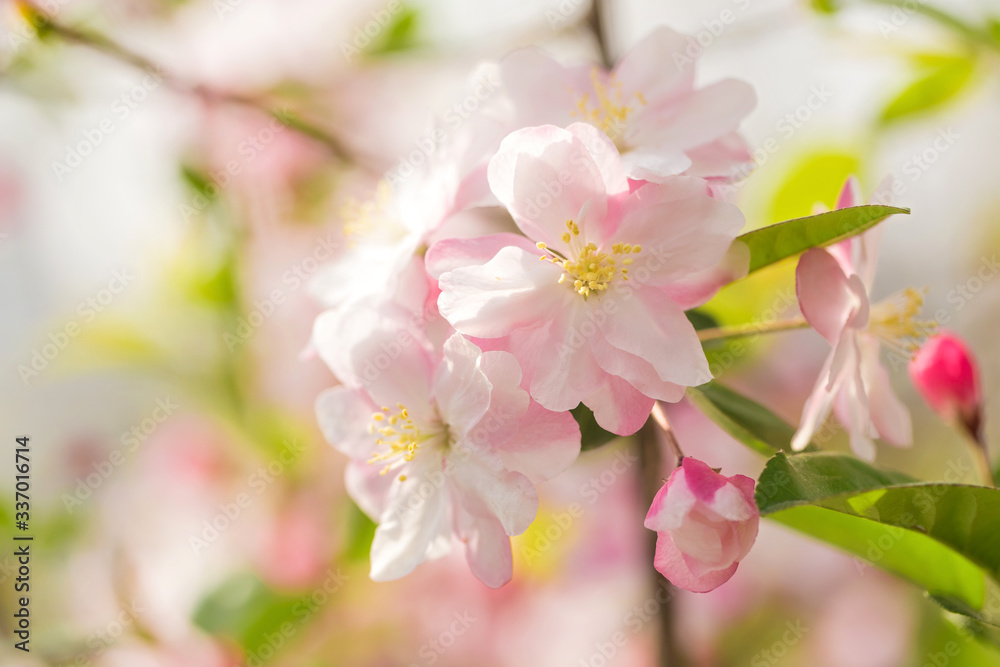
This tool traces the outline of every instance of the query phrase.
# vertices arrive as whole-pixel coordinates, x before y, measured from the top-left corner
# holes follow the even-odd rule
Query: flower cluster
[[[328,309],[317,319],[312,344],[342,384],[321,394],[316,407],[326,438],[348,457],[347,491],[378,524],[371,552],[371,578],[393,580],[462,543],[472,572],[488,586],[501,586],[513,576],[510,537],[526,531],[538,507],[535,485],[564,471],[580,452],[581,432],[569,410],[585,404],[603,429],[624,437],[638,431],[659,401],[678,402],[687,389],[713,380],[699,336],[685,312],[707,302],[723,286],[748,274],[749,246],[735,240],[746,222],[739,208],[725,200],[726,185],[748,169],[749,151],[736,129],[755,104],[752,88],[736,80],[695,87],[693,68],[674,65],[688,40],[664,27],[652,33],[610,71],[594,66],[565,67],[535,49],[522,50],[480,69],[472,79],[490,78],[493,92],[419,174],[383,180],[371,202],[345,206],[343,225],[350,247],[314,281],[313,290]],[[804,448],[832,407],[848,427],[854,449],[865,459],[874,457],[873,436],[902,446],[910,441],[909,415],[893,393],[878,354],[883,343],[896,350],[925,334],[915,315],[921,296],[911,290],[880,304],[869,304],[877,231],[804,254],[796,278],[804,318],[834,346],[805,410],[793,447]],[[646,526],[660,534],[654,566],[678,585],[693,591],[711,590],[730,578],[755,539],[759,515],[753,497],[753,479],[725,476],[686,456],[649,508]],[[850,181],[837,207],[856,206],[857,185]]]

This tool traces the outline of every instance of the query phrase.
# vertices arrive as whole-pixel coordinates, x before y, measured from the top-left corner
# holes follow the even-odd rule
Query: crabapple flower
[[[465,126],[465,158],[471,179],[483,180],[484,167],[505,135],[520,128],[549,124],[565,127],[574,122],[587,122],[607,134],[620,150],[626,175],[634,180],[660,181],[667,176],[681,173],[731,182],[747,174],[751,158],[746,143],[737,132],[740,123],[752,110],[757,102],[751,85],[729,78],[701,88],[695,87],[695,59],[690,56],[694,40],[663,26],[650,33],[609,71],[596,65],[563,66],[538,48],[527,48],[513,52],[498,63],[484,64],[471,78],[470,89],[480,103]]]
[[[658,533],[653,566],[677,587],[694,592],[707,592],[719,587],[733,576],[740,562],[749,552],[756,538],[759,524],[759,511],[754,500],[754,480],[743,475],[723,476],[701,461],[686,456],[654,497],[644,523],[645,527]]]
[[[849,433],[852,450],[862,459],[873,460],[875,456],[874,438],[879,437],[896,446],[909,446],[912,440],[910,413],[893,391],[888,372],[879,360],[882,345],[907,359],[915,348],[912,341],[928,334],[934,326],[917,319],[923,300],[921,292],[910,288],[872,305],[870,300],[881,228],[876,228],[858,237],[846,240],[827,249],[814,247],[802,255],[796,270],[796,290],[801,311],[807,322],[833,346],[803,411],[800,426],[792,440],[792,449],[803,450],[832,409]],[[845,184],[838,201],[837,209],[852,206],[860,200],[857,181],[851,177]]]
[[[439,312],[456,330],[516,355],[524,371],[532,398],[549,410],[561,412],[586,403],[604,428],[623,436],[635,432],[647,419],[655,399],[677,402],[686,388],[708,382],[712,377],[698,337],[683,311],[707,301],[721,286],[745,274],[750,254],[745,245],[731,243],[745,222],[736,206],[709,197],[706,180],[674,175],[661,184],[646,183],[632,190],[618,152],[609,138],[591,125],[578,123],[564,129],[553,126],[527,128],[507,136],[489,166],[489,182],[494,194],[505,205],[525,237],[504,234],[469,240],[445,240],[431,247],[426,258],[429,273],[440,280]]]
[[[978,367],[975,358],[962,339],[952,332],[942,332],[928,339],[909,363],[909,374],[912,382],[927,403],[946,420],[959,422],[973,438],[979,439],[983,401],[981,392]]]
[[[377,311],[358,312],[348,332],[340,319],[323,314],[318,318],[314,338],[319,353],[345,384],[324,391],[317,399],[318,420],[328,441],[352,459],[345,474],[348,493],[378,525],[371,548],[371,579],[378,581],[394,580],[408,574],[420,563],[449,553],[453,536],[463,543],[470,569],[483,583],[496,588],[511,580],[512,556],[509,536],[523,533],[534,519],[539,504],[534,484],[558,474],[574,461],[580,450],[580,430],[570,414],[554,414],[534,403],[520,386],[521,372],[514,357],[502,351],[485,352],[459,334],[452,334],[439,350],[399,319]]]

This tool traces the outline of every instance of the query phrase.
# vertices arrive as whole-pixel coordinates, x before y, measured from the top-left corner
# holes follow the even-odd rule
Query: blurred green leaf
[[[809,0],[811,7],[818,12],[828,14],[834,14],[839,8],[835,0]]]
[[[717,382],[711,382],[701,386],[688,388],[687,397],[708,417],[734,438],[760,454],[770,457],[780,450],[790,451],[790,442],[795,432],[795,428],[760,404]]]
[[[893,99],[888,103],[881,113],[880,123],[887,125],[920,114],[931,112],[949,103],[964,89],[971,79],[975,64],[969,57],[950,57],[934,58],[922,69],[916,78]]]
[[[615,434],[607,431],[598,424],[592,411],[585,405],[581,403],[575,408],[570,411],[579,426],[581,433],[581,451],[586,451],[595,449],[610,442],[619,436]]]
[[[391,21],[381,32],[376,40],[365,50],[365,54],[371,56],[379,56],[406,51],[415,48],[418,44],[419,13],[416,8],[405,3],[399,12],[392,17]]]
[[[183,182],[195,192],[209,201],[214,200],[218,193],[217,188],[213,185],[208,177],[204,172],[189,165],[181,164],[181,174]]]
[[[913,582],[940,601],[946,601],[953,610],[996,625],[999,619],[982,611],[1000,604],[1000,590],[995,579],[1000,573],[1000,489],[938,482],[918,483],[903,474],[881,471],[853,457],[824,453],[811,453],[789,456],[779,452],[768,463],[757,484],[756,501],[763,515],[856,555],[859,569],[873,565]]]
[[[287,622],[294,628],[300,624],[303,613],[300,597],[279,593],[268,586],[255,574],[243,573],[232,576],[200,601],[194,613],[193,624],[211,635],[231,638],[248,651],[256,651],[260,644],[265,643],[267,635],[288,635],[281,629]]]
[[[344,560],[354,563],[366,561],[369,556],[374,535],[377,525],[352,501],[348,501],[345,544],[342,554]]]
[[[864,205],[831,211],[811,216],[785,221],[743,234],[736,239],[749,246],[751,253],[749,272],[753,272],[786,258],[797,255],[813,247],[830,245],[864,232],[891,215],[909,213],[909,209],[879,205]]]

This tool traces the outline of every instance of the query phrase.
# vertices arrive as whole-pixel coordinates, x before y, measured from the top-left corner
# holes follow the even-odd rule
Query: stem
[[[755,324],[751,323],[745,324],[704,329],[697,331],[699,340],[704,341],[736,337],[752,336],[764,333],[771,333],[810,327],[808,323],[802,316],[778,321],[768,324]]]
[[[661,404],[657,401],[654,404],[651,414],[652,418],[661,429],[670,449],[676,460],[675,465],[679,466],[685,455],[680,447],[675,435],[663,409]]]
[[[973,457],[979,471],[980,476],[986,486],[996,486],[991,464],[986,448],[978,443],[973,445],[974,452]]]
[[[347,163],[352,160],[350,153],[337,139],[324,130],[284,111],[272,108],[263,101],[254,97],[226,91],[221,91],[199,83],[187,82],[168,72],[156,62],[125,47],[104,35],[64,25],[47,14],[31,0],[20,0],[21,6],[34,15],[29,22],[39,30],[39,34],[53,34],[68,42],[95,50],[129,66],[149,72],[154,72],[171,88],[181,93],[195,96],[209,102],[219,102],[251,109],[275,119],[288,128],[325,146],[335,157]]]
[[[655,664],[659,667],[682,667],[687,663],[678,646],[675,627],[677,589],[657,571],[650,566],[652,599],[657,601],[657,612],[651,622],[656,623],[659,637],[657,660]],[[655,495],[662,485],[662,454],[659,446],[657,428],[653,420],[649,420],[637,434],[636,441],[640,462],[641,492],[641,506],[644,510],[650,506]],[[650,565],[655,555],[657,535],[654,531],[643,531],[647,533],[647,552]]]
[[[587,21],[595,38],[599,51],[602,64],[607,68],[611,68],[614,64],[608,43],[606,26],[607,18],[604,3],[600,0],[592,0],[591,8],[587,17]]]

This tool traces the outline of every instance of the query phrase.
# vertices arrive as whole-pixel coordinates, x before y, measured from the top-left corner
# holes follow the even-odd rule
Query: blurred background
[[[312,405],[319,390],[336,382],[320,361],[303,354],[319,307],[309,294],[308,279],[346,246],[341,212],[365,194],[383,173],[434,151],[431,123],[461,101],[466,78],[476,64],[533,43],[570,62],[598,58],[588,0],[39,0],[47,21],[17,2],[0,1],[0,415],[11,451],[15,434],[32,437],[32,653],[12,649],[14,556],[0,552],[0,665],[193,666],[655,665],[661,615],[674,619],[673,648],[690,665],[861,667],[1000,665],[1000,653],[970,640],[911,586],[767,521],[754,549],[728,584],[710,594],[655,597],[636,464],[627,441],[584,454],[569,472],[542,487],[538,521],[514,542],[515,581],[489,591],[471,576],[460,555],[423,565],[405,580],[379,585],[366,578],[373,525],[344,494],[342,458],[318,434]],[[605,3],[601,17],[608,49],[619,56],[658,23],[698,38],[700,83],[738,76],[756,87],[759,104],[744,126],[758,167],[735,195],[752,227],[810,213],[817,202],[831,204],[846,175],[858,173],[867,192],[890,173],[904,184],[898,202],[914,213],[885,222],[876,298],[909,286],[928,288],[924,314],[967,338],[983,364],[987,441],[1000,442],[1000,263],[1000,1],[888,0],[627,0]],[[717,349],[712,358],[715,374],[795,423],[828,348],[818,334],[800,330],[760,340],[739,357]],[[918,402],[901,361],[889,359],[894,381],[913,412],[916,441],[912,450],[880,449],[881,464],[933,480],[975,475],[961,439]],[[793,265],[787,262],[724,290],[707,309],[723,323],[747,323],[767,310],[794,316]],[[684,449],[731,474],[757,475],[764,463],[683,402],[668,410]],[[13,533],[13,472],[0,474],[0,541]],[[288,130],[265,110],[293,113],[301,125]],[[832,427],[829,447],[847,449]]]

